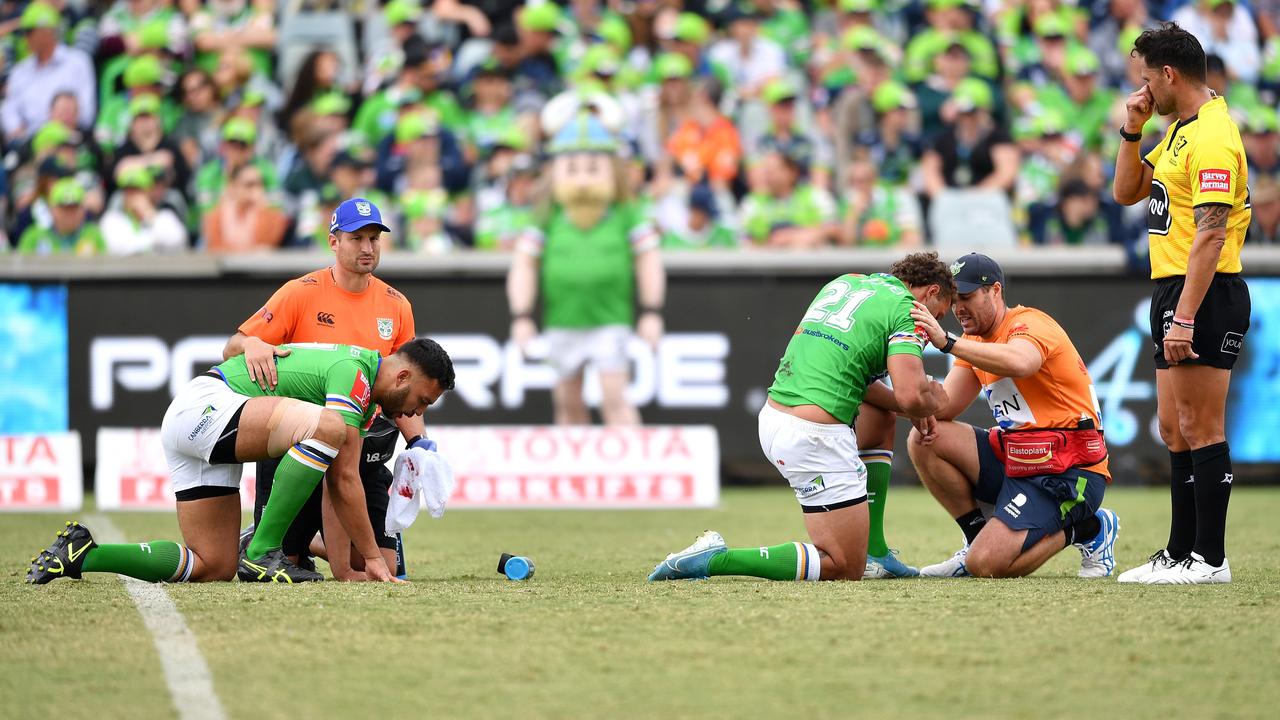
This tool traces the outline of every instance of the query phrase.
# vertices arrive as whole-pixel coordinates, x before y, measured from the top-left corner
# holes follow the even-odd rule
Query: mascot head
[[[623,199],[622,174],[619,167],[618,142],[594,113],[583,112],[567,123],[550,139],[547,149],[552,158],[550,178],[552,199],[561,207],[573,225],[585,229],[595,226],[614,202]]]

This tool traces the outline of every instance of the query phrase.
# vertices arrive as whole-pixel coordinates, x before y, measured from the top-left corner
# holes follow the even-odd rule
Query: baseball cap
[[[610,77],[618,73],[621,68],[621,63],[615,50],[607,44],[596,44],[587,48],[582,57],[580,63],[584,73],[602,75]]]
[[[163,18],[157,18],[144,23],[138,31],[138,43],[140,48],[144,50],[154,50],[165,49],[169,43],[169,29],[167,20]]]
[[[987,83],[977,78],[968,78],[958,83],[952,94],[951,98],[957,109],[961,112],[969,112],[977,109],[990,110],[993,103],[992,91]]]
[[[768,105],[774,105],[787,100],[795,100],[799,95],[799,91],[795,84],[787,79],[779,77],[771,80],[766,83],[761,92],[761,97]]]
[[[549,1],[534,5],[526,5],[518,17],[518,23],[521,29],[534,32],[555,32],[561,22],[562,14],[559,6]]]
[[[224,141],[240,142],[251,145],[256,142],[257,128],[253,122],[245,118],[236,117],[229,120],[223,125],[221,136]]]
[[[403,23],[417,23],[423,13],[419,4],[411,0],[392,0],[384,7],[384,14],[387,25],[392,26]]]
[[[1280,120],[1275,109],[1260,104],[1248,110],[1245,124],[1245,131],[1252,134],[1263,134],[1280,132]]]
[[[474,78],[478,79],[482,77],[499,78],[511,80],[511,71],[502,65],[496,58],[490,57],[481,63],[476,69]]]
[[[366,169],[372,167],[374,164],[369,152],[360,146],[353,146],[345,149],[339,152],[334,158],[331,164],[331,170],[342,167],[346,167],[358,169]]]
[[[364,198],[352,198],[342,202],[332,214],[329,230],[331,234],[338,231],[353,232],[370,225],[375,225],[385,232],[390,232],[390,228],[383,223],[380,211],[375,204]]]
[[[1100,65],[1097,55],[1089,49],[1083,46],[1076,46],[1069,50],[1065,62],[1067,72],[1075,76],[1084,76],[1095,75],[1099,71]]]
[[[875,112],[883,114],[892,110],[903,109],[912,109],[917,107],[917,100],[909,88],[901,83],[893,80],[888,80],[879,84],[872,93],[872,106]]]
[[[350,102],[342,93],[332,92],[319,95],[312,100],[310,109],[315,116],[327,116],[344,115],[350,110]]]
[[[159,114],[161,107],[161,100],[157,95],[149,93],[144,93],[131,98],[128,105],[128,112],[131,118],[146,114],[155,115]]]
[[[600,38],[620,52],[625,52],[630,49],[632,42],[632,34],[626,20],[621,16],[614,13],[609,13],[602,18],[597,27],[596,31]]]
[[[439,134],[439,128],[434,114],[429,112],[412,112],[401,117],[397,120],[394,130],[395,143],[404,143]]]
[[[879,11],[881,4],[880,0],[839,0],[838,4],[838,8],[841,12],[850,13],[869,13]]]
[[[148,168],[141,166],[134,166],[122,170],[118,173],[117,180],[117,185],[122,188],[131,188],[145,190],[150,189],[154,183],[154,178],[151,172]]]
[[[32,148],[35,154],[42,154],[59,146],[71,143],[73,138],[72,130],[59,121],[48,121],[34,135],[32,139]]]
[[[164,76],[164,69],[159,59],[151,55],[143,55],[130,60],[123,74],[123,80],[125,87],[130,89],[141,86],[159,84]]]
[[[1033,29],[1036,35],[1043,38],[1059,37],[1064,38],[1071,34],[1067,21],[1058,14],[1054,13],[1049,13],[1043,15],[1036,20],[1034,24]]]
[[[28,30],[40,28],[57,28],[61,20],[60,14],[54,7],[42,2],[32,2],[21,14],[19,26],[21,30]]]
[[[79,205],[83,202],[85,195],[85,189],[73,176],[56,181],[49,190],[49,203],[55,206],[70,206]]]
[[[844,49],[854,51],[879,49],[883,41],[879,33],[869,26],[854,26],[845,32],[841,38],[841,44]]]
[[[697,45],[702,45],[708,40],[711,34],[711,25],[699,15],[689,12],[680,12],[675,21],[662,35],[662,39],[681,41]]]
[[[239,107],[258,107],[264,105],[266,100],[264,93],[260,90],[254,89],[248,89],[240,96]]]
[[[406,218],[412,220],[425,217],[439,218],[445,215],[447,208],[447,192],[441,188],[423,190],[407,190],[402,197],[402,209]]]
[[[659,55],[655,63],[655,69],[657,76],[662,80],[690,78],[693,70],[692,64],[686,56],[676,53],[664,53]]]
[[[702,211],[711,218],[714,219],[718,217],[718,208],[715,196],[712,190],[706,185],[700,184],[693,187],[689,195],[689,209]]]
[[[959,294],[967,294],[975,291],[984,286],[990,286],[998,282],[1004,285],[1004,278],[1003,271],[995,260],[983,254],[977,253],[970,253],[957,259],[950,267]]]

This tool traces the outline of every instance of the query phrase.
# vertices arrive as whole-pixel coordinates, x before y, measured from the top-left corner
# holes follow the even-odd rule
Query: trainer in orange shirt
[[[388,231],[375,204],[358,197],[342,202],[331,220],[329,243],[336,257],[334,265],[291,280],[278,289],[261,309],[243,323],[224,349],[226,359],[244,352],[251,377],[264,386],[276,384],[274,357],[288,355],[288,349],[276,346],[288,343],[331,343],[357,345],[388,355],[416,335],[411,305],[403,295],[372,274],[379,262],[381,233]],[[391,476],[385,465],[394,451],[397,429],[410,443],[419,442],[434,450],[434,444],[424,438],[425,427],[422,416],[397,418],[394,422],[379,414],[368,431],[359,460],[363,488],[329,489],[363,493],[371,530],[389,569],[403,568],[403,558],[397,551],[397,538],[385,536],[385,520]],[[312,539],[323,525],[327,559],[336,579],[365,579],[367,560],[351,556],[351,545],[331,509],[335,507],[322,492],[322,483],[298,515],[284,538],[284,552],[308,567]],[[257,468],[255,522],[270,495],[274,464],[260,461]]]
[[[909,440],[910,456],[924,484],[959,524],[966,537],[965,547],[943,562],[920,569],[923,577],[1014,577],[1028,575],[1061,550],[1073,543],[1082,554],[1080,577],[1105,577],[1114,570],[1113,548],[1119,525],[1114,512],[1100,507],[1109,476],[1100,415],[1088,370],[1064,330],[1043,311],[1023,306],[1008,307],[1005,301],[1003,272],[993,259],[973,252],[951,265],[960,298],[952,309],[966,333],[960,339],[946,332],[932,315],[917,308],[912,316],[936,348],[957,358],[944,384],[951,403],[935,416],[918,423]],[[998,427],[988,431],[953,420],[981,394],[986,398]],[[991,503],[996,511],[986,519],[977,502]]]

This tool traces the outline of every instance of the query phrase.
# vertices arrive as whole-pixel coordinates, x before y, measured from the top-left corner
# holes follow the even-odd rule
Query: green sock
[[[329,465],[337,454],[337,450],[316,440],[307,440],[292,447],[281,460],[275,473],[271,492],[246,552],[248,558],[256,560],[273,550],[280,548],[285,534],[298,513],[322,478]]]
[[[190,552],[186,547],[171,541],[153,541],[145,543],[111,544],[99,545],[86,553],[82,570],[86,572],[112,572],[150,582],[184,582],[189,579],[193,564]]]
[[[770,547],[730,549],[712,558],[709,564],[709,575],[736,575],[757,577],[775,580],[819,580],[821,565],[817,549],[812,544],[792,542]]]
[[[867,469],[868,508],[870,517],[868,551],[868,556],[883,557],[890,553],[884,532],[884,515],[888,489],[892,472],[892,451],[884,450],[871,450],[862,452],[861,458]]]

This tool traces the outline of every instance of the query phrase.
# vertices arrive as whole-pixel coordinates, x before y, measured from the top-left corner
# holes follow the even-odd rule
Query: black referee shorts
[[[1251,304],[1247,283],[1237,274],[1217,273],[1212,280],[1204,299],[1194,319],[1192,349],[1200,358],[1184,360],[1183,364],[1203,365],[1228,370],[1232,369],[1242,349],[1250,323]],[[1157,280],[1150,307],[1150,326],[1154,349],[1154,359],[1157,369],[1169,369],[1169,364],[1164,356],[1163,340],[1171,325],[1179,299],[1185,283],[1185,276],[1173,276]]]
[[[398,432],[395,425],[380,415],[371,427],[362,447],[359,470],[364,490],[367,510],[377,544],[381,548],[395,550],[395,538],[385,535],[385,518],[389,503],[389,492],[392,481],[392,474],[385,464],[393,453]],[[287,555],[306,554],[316,533],[322,531],[322,479],[295,518],[284,537],[282,548]],[[256,468],[255,524],[260,520],[262,511],[269,497],[279,459],[258,461]]]

